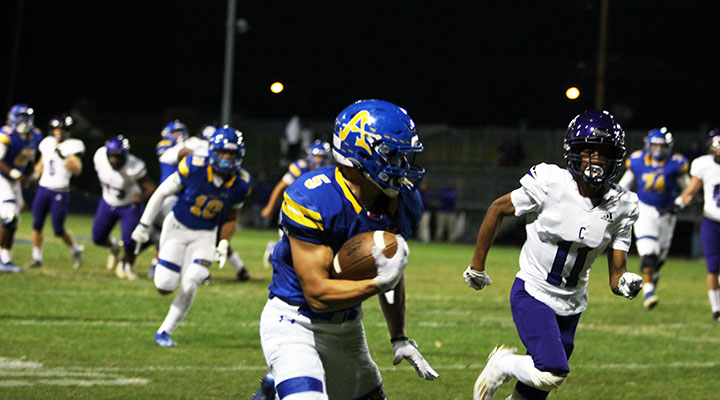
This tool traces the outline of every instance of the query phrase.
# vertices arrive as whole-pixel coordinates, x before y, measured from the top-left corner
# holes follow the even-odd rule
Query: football
[[[373,244],[383,249],[383,254],[389,258],[393,256],[397,249],[397,242],[394,234],[384,231],[375,231],[365,232],[354,236],[344,243],[333,259],[333,267],[331,273],[331,278],[337,279],[354,280],[373,279],[377,274],[377,270],[372,253]]]

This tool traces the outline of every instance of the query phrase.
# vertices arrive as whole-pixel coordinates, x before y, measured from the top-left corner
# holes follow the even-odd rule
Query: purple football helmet
[[[108,140],[105,145],[106,147],[106,153],[111,166],[113,169],[118,170],[126,163],[130,147],[129,140],[122,135],[118,135]]]
[[[569,124],[564,142],[564,156],[567,162],[569,172],[594,187],[602,186],[616,175],[622,163],[625,153],[624,132],[621,126],[608,111],[586,111],[573,119]],[[605,165],[589,162],[584,170],[580,167],[583,160],[582,152],[587,149],[596,150],[603,156],[607,158],[607,164]]]
[[[717,128],[710,131],[709,134],[708,144],[710,153],[714,156],[714,161],[720,164],[720,128]]]

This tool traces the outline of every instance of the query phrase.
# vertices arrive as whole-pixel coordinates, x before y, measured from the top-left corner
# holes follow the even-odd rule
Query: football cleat
[[[42,260],[32,259],[27,265],[27,267],[32,268],[36,268],[44,266]]]
[[[207,286],[211,285],[214,281],[214,280],[211,275],[207,275],[209,276],[203,280],[202,284],[206,286]]]
[[[275,387],[275,383],[274,378],[271,372],[268,372],[262,379],[259,387],[253,396],[250,400],[274,400],[276,392]]]
[[[715,311],[717,312],[714,312],[712,317],[712,321],[716,322],[720,322],[720,311]]]
[[[654,308],[658,303],[658,298],[655,294],[654,291],[653,291],[646,293],[644,296],[644,300],[643,304],[646,309],[650,310]]]
[[[116,277],[120,279],[125,279],[126,277],[125,271],[124,262],[119,262],[116,264],[115,273]]]
[[[249,280],[250,278],[250,274],[246,267],[241,269],[241,270],[237,272],[237,280],[241,282],[244,282]]]
[[[125,278],[129,281],[134,281],[138,278],[134,268],[134,265],[128,262],[122,262],[121,264],[123,267]]]
[[[82,246],[78,246],[78,250],[73,252],[73,269],[77,269],[82,266],[82,262],[83,258],[82,259],[84,247]]]
[[[123,246],[123,242],[115,238],[110,238],[110,254],[109,254],[106,267],[108,271],[115,270],[119,261],[119,254],[120,250]]]
[[[19,267],[11,261],[4,263],[0,262],[0,272],[7,273],[23,273],[24,269],[20,267]]]
[[[477,379],[474,386],[473,393],[473,400],[492,400],[496,393],[503,383],[507,382],[511,378],[498,369],[497,364],[498,360],[508,355],[515,354],[518,350],[515,348],[510,348],[503,345],[495,347],[488,357],[488,361],[485,367]]]
[[[171,335],[164,331],[155,334],[154,343],[159,346],[164,347],[173,347],[177,346],[177,343],[172,340],[170,336]]]
[[[263,263],[264,267],[268,269],[272,268],[272,255],[277,242],[273,241],[271,241],[267,243],[267,245],[265,251],[263,255]]]
[[[148,279],[153,280],[154,278],[156,267],[156,265],[152,265],[149,270],[148,275],[147,274]]]

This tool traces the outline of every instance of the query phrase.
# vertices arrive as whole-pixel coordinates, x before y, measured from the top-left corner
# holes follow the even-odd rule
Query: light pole
[[[235,27],[236,13],[236,0],[228,0],[228,5],[226,25],[226,35],[225,56],[224,77],[222,103],[221,114],[221,124],[225,124],[229,123],[231,110],[232,85],[233,77]]]

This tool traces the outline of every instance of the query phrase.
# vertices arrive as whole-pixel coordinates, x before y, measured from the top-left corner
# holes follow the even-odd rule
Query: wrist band
[[[397,341],[406,341],[410,339],[406,336],[397,336],[390,339],[390,342],[393,343]]]

